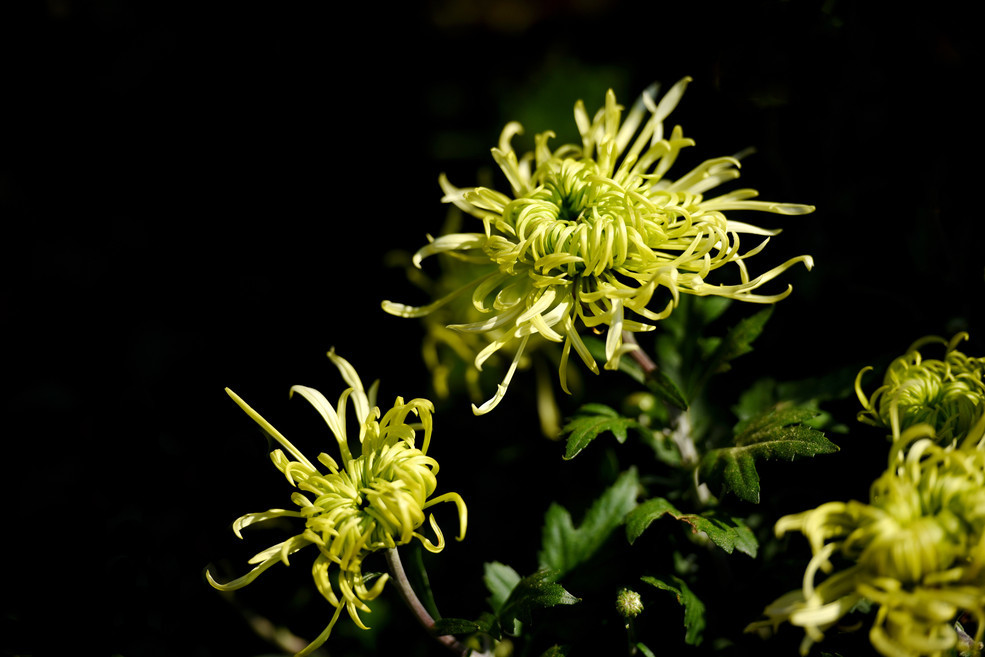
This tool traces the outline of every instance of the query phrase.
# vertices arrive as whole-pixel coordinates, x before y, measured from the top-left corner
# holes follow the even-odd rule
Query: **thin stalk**
[[[491,657],[491,653],[473,651],[473,649],[465,645],[452,635],[435,635],[435,621],[414,592],[403,568],[397,548],[390,548],[385,551],[385,557],[391,577],[391,581],[395,584],[400,595],[404,602],[427,632],[454,653],[462,657]]]
[[[640,346],[633,333],[629,331],[623,331],[622,337],[623,343],[635,345],[638,348],[627,352],[640,366],[643,371],[645,376],[649,377],[653,371],[657,370],[657,365]]]
[[[692,437],[689,415],[674,406],[668,404],[669,422],[671,426],[670,437],[677,447],[681,456],[682,466],[694,468],[694,484],[699,503],[707,504],[711,497],[710,491],[706,485],[698,481],[696,467],[700,457]],[[637,349],[632,350],[628,353],[640,366],[645,376],[649,377],[659,367],[640,346],[632,332],[623,331],[623,343],[636,345]]]

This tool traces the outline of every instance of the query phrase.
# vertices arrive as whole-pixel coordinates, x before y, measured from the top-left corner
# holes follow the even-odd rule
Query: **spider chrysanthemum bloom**
[[[509,327],[482,332],[457,331],[448,326],[457,322],[477,322],[484,318],[466,295],[458,295],[423,318],[424,334],[422,341],[422,355],[431,377],[434,393],[440,399],[446,399],[459,389],[464,388],[474,403],[481,403],[484,398],[483,391],[489,381],[480,375],[495,376],[495,372],[511,365],[517,344],[508,344],[488,359],[484,372],[472,367],[473,357],[491,342],[501,338]],[[560,435],[561,414],[551,380],[551,361],[556,367],[561,355],[561,347],[534,334],[526,344],[522,357],[516,365],[517,370],[534,370],[536,377],[537,405],[542,434],[554,440]],[[470,284],[480,273],[488,273],[495,269],[495,264],[486,264],[485,271],[474,263],[464,262],[449,254],[439,254],[439,275],[430,276],[412,264],[412,257],[409,253],[395,252],[388,255],[388,263],[405,268],[407,279],[434,298],[439,298]],[[452,207],[442,232],[458,232],[463,217],[460,209]]]
[[[438,463],[427,455],[432,429],[432,403],[422,398],[405,402],[400,396],[383,416],[375,405],[376,385],[367,392],[353,367],[331,350],[328,355],[350,387],[343,392],[335,409],[319,391],[298,385],[290,389],[310,402],[326,422],[336,439],[341,461],[321,452],[317,458],[321,470],[267,421],[228,388],[228,395],[283,448],[271,451],[272,462],[298,490],[290,496],[297,509],[276,509],[243,515],[233,523],[233,530],[240,539],[243,527],[272,518],[293,517],[304,521],[304,531],[255,555],[248,563],[257,564],[248,574],[226,583],[219,583],[207,572],[208,581],[219,590],[241,589],[279,561],[289,566],[288,556],[311,544],[319,549],[311,571],[318,590],[336,610],[325,630],[299,655],[307,655],[326,641],[344,608],[359,627],[367,630],[357,612],[370,612],[366,602],[379,596],[389,576],[383,574],[370,587],[362,571],[362,560],[372,552],[396,547],[417,539],[429,552],[440,552],[445,546],[443,535],[433,515],[428,518],[436,538],[432,541],[418,531],[425,520],[425,509],[442,502],[453,502],[458,508],[461,541],[466,530],[467,510],[460,495],[453,492],[434,497]],[[359,455],[352,455],[346,425],[346,406],[351,401],[358,424]],[[338,590],[331,583],[329,571],[335,571]],[[408,424],[411,415],[419,418],[419,425]],[[424,429],[420,447],[416,443],[420,429]]]
[[[868,424],[891,429],[893,437],[898,437],[903,430],[920,423],[930,424],[934,429],[938,440],[944,443],[964,439],[985,408],[985,358],[972,358],[957,350],[957,345],[968,337],[968,333],[958,333],[950,341],[934,336],[925,337],[912,344],[905,354],[894,360],[888,367],[881,386],[867,398],[861,387],[862,376],[873,368],[867,367],[859,372],[855,385],[856,393],[864,408],[858,415],[859,420]],[[924,358],[920,350],[926,346],[936,344],[945,345],[945,354],[941,360]]]
[[[754,190],[742,189],[706,199],[705,192],[738,176],[739,159],[730,156],[708,160],[676,180],[665,177],[682,148],[693,145],[678,126],[665,136],[663,122],[679,102],[690,77],[680,81],[657,103],[653,90],[646,91],[624,118],[611,89],[602,108],[591,118],[580,100],[575,106],[575,120],[583,143],[550,148],[551,131],[536,135],[534,152],[518,156],[510,142],[523,128],[516,122],[506,125],[492,156],[510,183],[512,196],[485,187],[456,188],[442,175],[443,199],[482,221],[482,232],[440,235],[415,254],[414,263],[443,252],[480,266],[496,265],[459,289],[421,308],[385,301],[384,310],[403,317],[421,317],[471,289],[471,303],[486,319],[449,325],[460,332],[499,333],[474,358],[477,369],[495,352],[508,347],[513,351],[513,363],[493,397],[473,411],[486,413],[500,402],[532,334],[563,345],[559,366],[560,385],[567,391],[566,371],[572,349],[592,372],[599,373],[596,362],[578,331],[583,328],[606,331],[605,368],[616,369],[621,356],[636,347],[623,341],[623,332],[650,331],[675,308],[681,294],[716,295],[749,302],[773,303],[789,295],[790,287],[780,293],[760,295],[756,290],[797,263],[813,266],[810,256],[799,256],[752,278],[744,260],[760,252],[775,232],[727,218],[725,212],[751,210],[796,215],[812,212],[812,206],[758,201]],[[739,282],[731,284],[708,283],[706,277],[727,265],[736,267]],[[767,238],[744,253],[739,246],[743,233]],[[656,311],[650,307],[661,287],[666,300]]]
[[[956,645],[958,637],[953,624],[963,612],[976,620],[975,643],[980,642],[985,630],[985,452],[981,440],[983,424],[980,420],[972,430],[979,443],[971,450],[935,444],[930,425],[918,425],[904,431],[893,451],[894,465],[872,484],[869,504],[854,501],[826,503],[812,510],[779,519],[776,534],[799,530],[810,540],[813,556],[805,571],[802,589],[784,595],[765,609],[768,619],[749,625],[750,632],[776,626],[785,621],[805,629],[802,655],[863,598],[878,607],[869,635],[872,645],[885,657],[941,656]],[[835,561],[846,566],[816,584],[818,572],[832,573]]]

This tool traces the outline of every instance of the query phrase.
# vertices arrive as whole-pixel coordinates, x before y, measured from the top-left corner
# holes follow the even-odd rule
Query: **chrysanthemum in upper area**
[[[972,358],[957,350],[958,344],[969,337],[967,333],[959,333],[949,341],[937,336],[928,336],[914,342],[905,354],[894,360],[887,369],[882,385],[867,398],[861,389],[861,380],[864,374],[873,368],[867,367],[859,372],[855,385],[856,393],[864,408],[858,415],[859,420],[870,425],[889,428],[893,437],[898,437],[902,431],[919,423],[928,423],[933,427],[937,438],[941,443],[963,440],[985,409],[985,358]],[[926,345],[945,345],[945,354],[942,360],[924,358],[921,351]]]
[[[425,521],[425,510],[441,502],[453,502],[458,508],[461,541],[466,529],[466,507],[460,495],[453,492],[431,498],[436,488],[437,461],[427,455],[432,429],[432,402],[420,398],[405,403],[399,396],[385,415],[375,406],[376,384],[367,393],[352,365],[331,351],[328,355],[350,387],[343,392],[335,409],[319,391],[298,385],[290,389],[310,402],[329,426],[338,444],[342,463],[323,452],[316,459],[328,472],[323,472],[278,431],[231,390],[226,391],[245,412],[284,448],[271,451],[272,462],[298,490],[290,496],[297,510],[274,509],[244,515],[233,523],[233,530],[239,538],[244,527],[273,518],[288,517],[304,520],[304,531],[255,555],[248,563],[257,564],[248,574],[221,585],[207,572],[208,581],[219,590],[241,589],[279,561],[289,566],[289,556],[308,545],[315,545],[319,552],[311,570],[318,590],[336,609],[326,629],[299,656],[307,655],[325,642],[344,608],[359,627],[367,630],[357,612],[370,612],[366,602],[380,595],[389,576],[384,573],[370,586],[362,571],[363,560],[369,553],[409,543],[416,538],[430,552],[441,552],[446,542],[432,514],[429,522],[436,536],[434,542],[417,531]],[[359,456],[351,454],[346,426],[346,406],[351,400],[358,423]],[[330,570],[337,570],[338,594],[329,579]],[[407,422],[411,415],[419,417],[419,426]],[[424,429],[421,444],[417,446],[417,431]]]
[[[779,519],[775,529],[778,535],[794,530],[806,535],[814,553],[805,571],[802,589],[784,595],[765,609],[768,620],[753,623],[746,631],[760,631],[787,622],[804,628],[803,654],[863,599],[879,607],[869,633],[871,644],[885,657],[938,657],[955,647],[960,639],[954,623],[964,613],[976,621],[974,644],[981,642],[985,626],[985,454],[982,436],[985,421],[984,417],[971,429],[977,443],[970,450],[935,444],[931,427],[925,423],[905,430],[893,448],[891,468],[872,484],[869,504],[854,501],[826,503],[812,510]],[[817,572],[831,573],[835,557],[851,565],[816,584]]]
[[[473,410],[478,414],[488,412],[501,401],[532,334],[563,345],[559,366],[560,385],[567,391],[567,365],[572,348],[591,371],[598,374],[598,366],[578,331],[584,329],[606,330],[605,368],[617,369],[620,357],[637,346],[624,340],[624,334],[651,330],[676,307],[680,294],[715,295],[758,303],[774,303],[791,291],[760,295],[755,291],[797,263],[813,264],[809,255],[794,258],[755,277],[749,275],[744,260],[760,252],[775,232],[727,218],[725,212],[751,210],[796,215],[812,212],[812,206],[758,201],[754,190],[742,189],[707,199],[706,191],[738,177],[739,159],[727,156],[706,161],[676,180],[665,177],[681,149],[694,144],[676,127],[665,137],[663,122],[679,101],[690,78],[684,78],[657,102],[654,89],[647,90],[624,117],[611,89],[602,108],[591,118],[580,100],[573,114],[583,143],[550,148],[551,130],[535,136],[535,151],[518,157],[510,142],[523,128],[516,122],[507,123],[492,156],[510,183],[512,196],[485,187],[457,188],[441,176],[444,199],[482,221],[482,231],[438,236],[414,255],[415,266],[428,256],[446,252],[481,267],[492,263],[496,267],[429,305],[417,308],[384,300],[383,309],[397,316],[424,317],[456,296],[471,291],[472,303],[487,319],[449,325],[454,330],[495,335],[473,360],[479,370],[490,356],[509,345],[513,350],[512,364],[493,397]],[[705,277],[728,264],[738,270],[738,283],[708,283]],[[746,233],[767,238],[742,253],[739,236]],[[664,307],[651,310],[651,301]]]

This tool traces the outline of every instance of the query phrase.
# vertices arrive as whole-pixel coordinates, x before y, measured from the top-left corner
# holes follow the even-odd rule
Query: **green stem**
[[[627,619],[626,625],[628,648],[628,656],[633,657],[638,654],[638,651],[636,643],[635,629],[633,619]]]
[[[695,490],[699,501],[702,505],[707,504],[711,496],[707,486],[698,481],[696,467],[700,457],[691,435],[691,428],[689,415],[674,406],[668,404],[669,420],[671,428],[670,437],[679,450],[682,466],[694,468],[694,480]],[[636,345],[637,348],[627,353],[639,364],[647,378],[659,367],[640,346],[632,332],[624,331],[622,337],[624,343]]]
[[[456,654],[462,657],[491,657],[490,653],[484,652],[480,653],[463,644],[453,635],[435,635],[435,621],[414,592],[403,568],[397,548],[390,548],[385,551],[385,557],[392,580],[396,586],[404,602],[427,632],[433,636],[440,643]]]

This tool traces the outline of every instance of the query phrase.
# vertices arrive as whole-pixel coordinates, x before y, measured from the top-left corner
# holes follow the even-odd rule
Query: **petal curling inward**
[[[823,632],[843,619],[861,598],[870,601],[877,610],[869,636],[871,645],[885,657],[905,654],[920,657],[937,657],[956,647],[953,624],[964,612],[976,619],[975,642],[981,641],[985,630],[985,469],[985,417],[981,414],[962,445],[955,439],[942,445],[933,425],[925,422],[904,428],[890,447],[889,467],[871,486],[869,502],[830,502],[808,511],[781,518],[775,525],[777,536],[795,530],[808,538],[813,555],[804,573],[802,588],[782,597],[764,609],[767,619],[750,624],[748,632],[788,622],[805,630],[802,654],[824,637]],[[917,342],[901,362],[891,365],[890,370],[911,373],[910,367],[923,360],[916,350],[931,341]],[[867,411],[878,408],[876,400],[859,395]],[[848,566],[834,573],[835,554]],[[829,574],[818,582],[820,572]]]
[[[430,255],[455,260],[456,271],[463,274],[470,265],[477,269],[474,278],[427,306],[415,308],[384,301],[384,311],[403,317],[422,317],[441,310],[444,326],[486,336],[486,344],[474,344],[475,368],[500,349],[513,354],[511,363],[493,398],[472,409],[479,414],[492,410],[504,396],[525,350],[536,350],[541,342],[526,343],[532,334],[562,345],[559,374],[562,389],[567,390],[566,371],[572,347],[590,370],[598,374],[598,366],[577,332],[606,327],[605,369],[616,369],[620,358],[635,347],[622,344],[621,331],[653,330],[653,325],[639,320],[660,321],[673,312],[681,294],[720,296],[753,303],[775,303],[790,294],[791,286],[763,294],[757,291],[795,265],[814,266],[810,256],[797,256],[757,276],[750,276],[747,263],[767,247],[765,241],[746,251],[740,250],[739,235],[774,236],[780,232],[725,215],[734,212],[763,212],[790,216],[811,213],[814,206],[757,200],[758,192],[745,188],[706,198],[710,190],[739,177],[739,159],[747,153],[708,159],[676,180],[666,176],[682,148],[695,145],[677,125],[667,135],[663,123],[681,101],[691,78],[682,78],[660,98],[654,84],[639,97],[625,115],[610,89],[601,108],[591,116],[582,101],[575,103],[574,118],[582,143],[550,147],[555,133],[549,130],[535,136],[533,151],[518,156],[512,141],[524,131],[516,121],[506,124],[491,155],[509,183],[509,194],[483,187],[457,188],[441,175],[442,199],[481,222],[481,232],[449,232],[433,239],[413,257],[414,266]],[[478,319],[468,308],[456,319],[447,302],[471,286],[474,311],[497,313]],[[719,271],[732,265],[739,283],[718,280]],[[655,311],[650,305],[659,287],[667,290]]]
[[[339,449],[340,462],[323,452],[316,461],[329,469],[324,474],[283,435],[232,391],[227,393],[265,432],[284,448],[271,451],[272,462],[298,490],[290,495],[298,510],[275,509],[243,515],[233,523],[233,532],[242,539],[242,528],[276,518],[295,518],[305,523],[299,534],[255,554],[248,562],[255,567],[246,574],[225,583],[218,582],[207,568],[206,579],[216,589],[227,591],[245,587],[276,563],[290,564],[289,556],[312,544],[318,553],[311,572],[317,589],[335,611],[327,627],[300,655],[309,654],[328,639],[343,609],[359,628],[366,628],[358,613],[371,611],[366,602],[379,596],[388,578],[382,575],[371,588],[365,587],[361,563],[370,553],[403,545],[415,539],[431,552],[441,551],[445,545],[441,530],[433,515],[427,519],[436,538],[436,543],[417,531],[426,520],[425,509],[441,502],[453,502],[458,510],[460,529],[458,540],[464,539],[468,513],[462,496],[452,492],[433,497],[439,463],[426,454],[431,436],[433,404],[424,398],[405,401],[399,397],[384,415],[375,404],[377,384],[365,389],[354,367],[332,350],[327,354],[348,386],[335,408],[317,389],[294,385],[290,392],[299,394],[315,408],[334,436]],[[359,425],[360,454],[354,457],[349,445],[345,419],[348,400]],[[337,593],[329,578],[333,570],[338,584]],[[420,447],[416,446],[419,431],[424,433]]]

